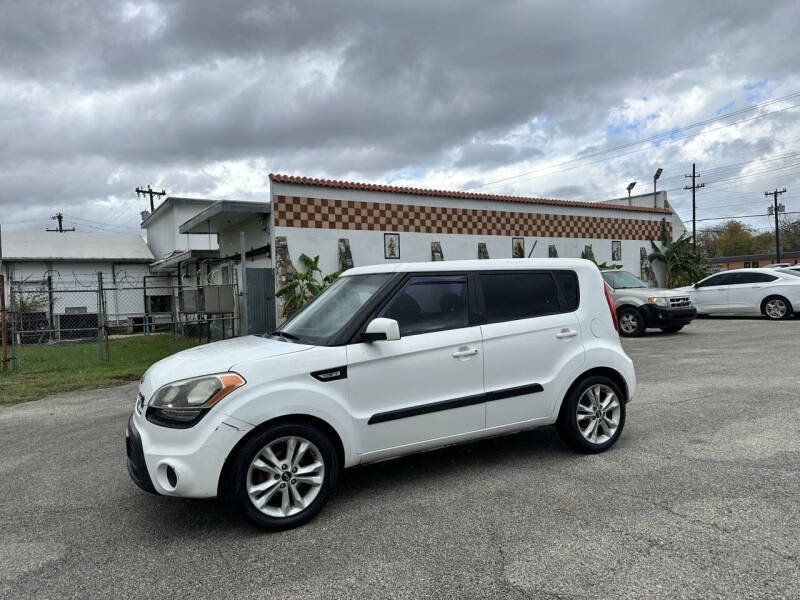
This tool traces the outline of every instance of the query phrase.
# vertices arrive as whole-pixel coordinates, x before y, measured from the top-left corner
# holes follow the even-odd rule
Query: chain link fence
[[[8,361],[12,369],[28,372],[44,371],[66,366],[76,368],[123,359],[131,352],[139,356],[152,354],[155,360],[170,353],[193,346],[240,335],[239,295],[236,284],[190,287],[174,285],[174,279],[149,275],[135,281],[111,281],[100,272],[92,278],[76,278],[69,283],[55,282],[49,277],[42,280],[11,281],[6,316],[6,339],[10,350]]]

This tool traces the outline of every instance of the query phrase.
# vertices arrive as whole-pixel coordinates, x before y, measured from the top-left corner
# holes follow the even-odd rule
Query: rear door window
[[[764,273],[737,273],[732,283],[737,284],[743,284],[764,283],[773,281],[777,279],[777,277]]]
[[[516,271],[503,273],[483,273],[479,274],[484,303],[485,319],[487,323],[494,323],[522,319],[563,312],[554,275],[549,272],[537,272]]]

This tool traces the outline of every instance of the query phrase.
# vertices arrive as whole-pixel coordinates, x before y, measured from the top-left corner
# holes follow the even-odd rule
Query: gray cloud
[[[246,169],[382,181],[401,173],[414,173],[420,182],[454,181],[467,188],[508,176],[503,166],[521,171],[653,134],[645,117],[632,108],[621,117],[618,110],[657,96],[671,116],[663,130],[707,117],[732,100],[738,109],[760,90],[743,90],[743,83],[764,81],[766,97],[795,75],[793,24],[800,18],[800,7],[788,1],[769,4],[717,2],[583,3],[578,7],[562,2],[402,2],[238,2],[162,0],[148,2],[0,3],[0,169],[7,194],[0,198],[0,222],[22,221],[31,210],[80,210],[110,227],[137,229],[139,205],[131,192],[136,185],[152,183],[173,193],[208,195],[228,190],[240,197],[258,197],[267,190],[264,179],[241,178],[225,165],[240,164]],[[687,167],[680,145],[668,145],[654,154],[626,156],[563,173],[555,169],[484,190],[572,196],[611,193],[624,179],[647,178],[657,163],[675,175]],[[736,162],[774,149],[774,136],[757,134],[750,139],[720,139],[705,149],[708,162]],[[775,126],[793,127],[797,115],[788,113],[774,118]],[[669,104],[679,99],[687,102],[685,115]],[[693,89],[704,99],[689,103]],[[114,218],[107,215],[112,204],[119,203]]]

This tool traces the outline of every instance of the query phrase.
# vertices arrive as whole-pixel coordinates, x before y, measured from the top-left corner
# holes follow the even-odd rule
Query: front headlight
[[[662,297],[652,297],[648,299],[648,303],[661,307],[668,308],[669,306],[669,299]]]
[[[154,416],[159,420],[163,420],[177,424],[193,424],[208,409],[228,394],[245,384],[245,380],[239,375],[235,373],[224,373],[181,380],[164,385],[154,393],[148,405],[148,416]]]

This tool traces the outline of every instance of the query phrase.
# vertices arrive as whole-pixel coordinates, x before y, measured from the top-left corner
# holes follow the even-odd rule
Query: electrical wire
[[[465,188],[467,190],[478,189],[517,179],[521,179],[530,175],[541,174],[552,175],[571,170],[580,166],[586,166],[625,156],[642,151],[642,149],[638,149],[625,153],[582,164],[573,164],[582,162],[589,158],[606,154],[628,147],[649,142],[655,138],[675,135],[675,131],[683,131],[698,125],[693,124],[682,128],[609,149],[596,152],[585,156],[572,159],[546,167],[521,173],[478,185]],[[660,147],[717,131],[733,126],[738,125],[796,108],[800,107],[800,103],[730,123],[690,135],[664,141],[657,146]],[[774,103],[800,94],[800,91],[788,96],[769,102]],[[568,165],[573,165],[561,170],[551,171],[549,170]],[[719,116],[719,119],[728,118],[731,114]],[[764,105],[754,105],[754,109]]]

